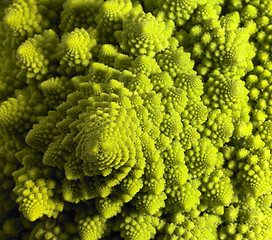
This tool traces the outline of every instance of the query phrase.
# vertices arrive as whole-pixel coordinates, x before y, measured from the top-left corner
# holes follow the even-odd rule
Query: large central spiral
[[[139,122],[136,118],[135,110],[129,110],[129,112],[115,103],[103,109],[102,108],[98,108],[91,112],[87,119],[87,120],[79,133],[81,137],[78,143],[77,149],[76,149],[78,157],[83,160],[84,172],[87,176],[99,175],[108,176],[112,171],[112,169],[118,169],[128,162],[131,167],[135,164],[135,157],[136,153],[135,148],[135,141],[137,137],[137,129],[139,129]]]

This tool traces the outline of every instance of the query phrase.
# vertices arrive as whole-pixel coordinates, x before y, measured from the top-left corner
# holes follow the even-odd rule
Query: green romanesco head
[[[0,239],[45,240],[147,240],[151,239],[166,240],[270,240],[272,235],[272,61],[271,57],[272,37],[272,0],[211,0],[5,0],[0,3]]]

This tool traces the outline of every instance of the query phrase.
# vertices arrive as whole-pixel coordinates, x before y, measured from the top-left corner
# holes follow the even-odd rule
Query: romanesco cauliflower
[[[272,39],[272,0],[57,0],[9,0],[0,2],[0,207],[0,239],[7,240],[21,239],[26,240],[143,240],[267,240],[272,239],[272,63],[271,55]]]

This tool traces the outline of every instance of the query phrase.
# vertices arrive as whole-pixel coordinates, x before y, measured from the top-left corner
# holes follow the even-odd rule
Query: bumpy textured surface
[[[272,235],[272,61],[271,57],[272,37],[272,0],[211,0],[38,0],[0,1],[0,240],[150,240],[270,240]]]

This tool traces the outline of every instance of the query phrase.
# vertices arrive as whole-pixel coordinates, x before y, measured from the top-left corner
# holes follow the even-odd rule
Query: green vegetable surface
[[[272,0],[28,0],[0,1],[0,240],[9,240],[179,240],[272,240]]]

